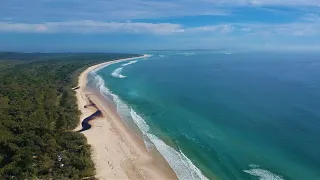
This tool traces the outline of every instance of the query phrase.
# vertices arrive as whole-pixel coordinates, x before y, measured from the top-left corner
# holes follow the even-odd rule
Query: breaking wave
[[[135,60],[133,61],[131,61],[127,63],[121,65],[122,67],[116,69],[110,74],[114,77],[119,78],[125,78],[127,77],[121,74],[121,73],[123,69],[123,67],[133,64],[139,61]]]
[[[184,53],[185,56],[192,56],[197,54],[193,52],[188,52],[190,53]]]
[[[135,61],[131,61],[127,63],[120,65],[124,67],[125,66],[127,66],[133,64],[137,62],[137,60],[133,60]]]
[[[121,74],[121,73],[123,69],[123,67],[121,67],[116,69],[110,74],[114,77],[119,78],[125,78],[127,77]]]
[[[256,177],[257,177],[261,180],[285,180],[282,177],[271,172],[270,171],[259,168],[259,166],[257,165],[253,165],[253,164],[249,166],[253,169],[248,170],[244,170],[244,172]]]
[[[183,52],[181,53],[177,53],[175,54],[187,56],[193,56],[197,54],[194,52]]]
[[[178,179],[185,180],[185,179],[192,180],[208,180],[201,172],[183,152],[175,150],[175,149],[169,146],[165,143],[159,138],[151,133],[151,129],[143,118],[132,108],[121,100],[121,98],[106,87],[105,83],[101,76],[94,73],[94,82],[96,86],[102,95],[109,100],[111,100],[115,105],[118,113],[121,119],[125,122],[130,118],[139,128],[143,135],[143,139],[148,149],[150,148],[150,143],[153,144],[160,153],[165,159],[177,175]]]

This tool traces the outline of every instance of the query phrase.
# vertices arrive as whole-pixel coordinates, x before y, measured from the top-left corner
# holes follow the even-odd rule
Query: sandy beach
[[[81,123],[84,119],[90,116],[99,110],[101,111],[102,115],[93,119],[90,123],[92,127],[88,130],[82,132],[87,138],[88,142],[92,147],[92,158],[95,164],[96,170],[96,177],[100,179],[147,179],[145,180],[156,179],[162,180],[171,179],[177,179],[176,175],[162,156],[160,156],[158,152],[152,152],[148,151],[142,139],[128,128],[121,120],[115,111],[113,105],[104,100],[100,94],[86,90],[87,76],[89,72],[103,66],[118,62],[132,60],[132,58],[127,58],[103,63],[89,67],[80,74],[78,81],[78,88],[75,89],[79,110],[81,111],[80,122],[79,126],[75,130],[79,130],[82,128]]]

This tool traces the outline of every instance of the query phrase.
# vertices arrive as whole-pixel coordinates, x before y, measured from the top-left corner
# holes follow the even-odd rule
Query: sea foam
[[[131,58],[132,61],[129,62],[122,65],[122,66],[126,66],[137,62],[137,59],[147,59],[153,56],[152,54],[147,54],[147,55],[139,57]],[[114,63],[108,64],[107,62],[107,64],[100,66],[99,67],[95,69],[90,72],[91,73],[95,74],[102,69]],[[117,62],[115,63],[118,63],[123,62],[121,61]]]
[[[123,67],[121,67],[116,69],[110,74],[114,77],[119,78],[125,78],[127,77],[121,74],[121,73],[123,69]]]
[[[146,122],[145,122],[141,116],[139,116],[131,107],[131,109],[130,113],[132,118],[139,128],[143,133],[149,132],[150,129]]]
[[[271,172],[270,171],[259,168],[259,166],[257,165],[251,165],[249,166],[253,169],[247,170],[245,170],[243,171],[253,176],[255,176],[259,178],[261,180],[285,180],[282,177]]]
[[[106,87],[104,81],[101,76],[95,74],[95,79],[96,85],[102,95],[106,98],[112,100],[116,107],[118,113],[121,119],[125,121],[130,117],[138,127],[143,134],[143,136],[152,142],[156,148],[165,159],[176,174],[179,179],[186,180],[184,179],[191,180],[197,180],[199,179],[204,180],[208,180],[201,172],[192,162],[192,161],[180,151],[178,151],[164,143],[161,139],[151,133],[150,127],[148,125],[142,117],[128,105],[122,101],[120,97],[112,92],[111,90]],[[150,148],[149,143],[144,139],[146,144],[147,148]]]
[[[90,74],[94,76],[93,84],[94,83],[96,87],[99,91],[101,95],[102,95],[109,100],[113,100],[112,94],[110,90],[105,86],[105,83],[101,76],[98,75],[94,73]]]
[[[124,67],[125,66],[127,66],[133,64],[137,62],[137,60],[133,60],[135,61],[131,61],[127,63],[120,65]]]
[[[123,71],[123,67],[133,64],[139,61],[135,60],[133,61],[131,61],[127,63],[121,65],[122,67],[116,69],[110,74],[114,77],[119,78],[126,78],[126,76],[122,75],[121,72]]]
[[[150,128],[143,118],[139,115],[131,108],[131,116],[134,121],[142,132],[144,136],[147,136],[152,143],[156,146],[156,148],[169,164],[170,166],[175,172],[179,179],[186,180],[184,179],[192,180],[196,180],[200,179],[203,180],[207,180],[207,179],[196,166],[192,163],[190,159],[187,158],[181,151],[177,151],[173,148],[167,145],[155,135],[151,134],[150,129]]]
[[[173,148],[169,146],[166,144],[156,136],[152,134],[148,133],[146,133],[149,138],[156,147],[156,148],[165,159],[176,174],[178,178],[178,179],[185,180],[207,180],[207,179],[201,172],[192,162],[192,161],[185,156],[181,151],[177,151]]]
[[[194,52],[184,52],[182,53],[176,53],[179,55],[189,56],[193,56],[197,54]]]
[[[127,121],[128,117],[130,117],[138,127],[143,134],[145,145],[148,147],[150,143],[146,141],[145,137],[146,138],[153,143],[156,148],[165,159],[176,174],[178,179],[185,180],[208,180],[201,172],[183,152],[175,150],[175,149],[169,146],[156,136],[152,134],[150,128],[143,118],[135,111],[130,106],[123,102],[119,96],[115,94],[109,89],[107,87],[102,77],[97,74],[98,70],[94,70],[89,74],[94,75],[94,82],[97,88],[103,96],[107,99],[112,101],[116,106],[117,111],[122,121]],[[112,74],[113,76],[120,77],[122,69],[122,67],[115,70]],[[103,68],[99,68],[100,71]]]

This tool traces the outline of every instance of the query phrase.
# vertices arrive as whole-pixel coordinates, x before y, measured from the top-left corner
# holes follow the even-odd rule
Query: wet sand
[[[88,68],[80,74],[78,81],[78,87],[75,89],[78,103],[79,110],[81,111],[80,121],[79,125],[74,131],[78,131],[82,129],[82,121],[89,117],[93,117],[88,122],[91,126],[91,128],[81,132],[87,137],[88,142],[92,147],[92,158],[95,164],[96,170],[96,177],[102,179],[143,179],[147,180],[152,179],[162,180],[173,179],[177,179],[177,177],[169,165],[159,153],[155,150],[147,150],[146,146],[141,138],[127,127],[122,121],[114,109],[113,105],[107,102],[100,94],[93,91],[89,91],[86,87],[87,83],[87,74],[91,71],[109,64],[125,61],[132,60],[132,58],[128,58],[99,64]],[[98,116],[91,116],[99,110],[102,114]]]

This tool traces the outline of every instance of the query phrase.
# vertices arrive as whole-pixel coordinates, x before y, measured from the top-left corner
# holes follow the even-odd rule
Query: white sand
[[[125,125],[114,111],[112,105],[106,103],[99,95],[86,92],[85,88],[87,83],[87,74],[91,71],[102,66],[123,61],[132,60],[131,58],[98,64],[87,68],[79,77],[78,81],[79,88],[76,92],[79,110],[81,111],[81,121],[96,112],[97,108],[102,111],[103,117],[97,118],[90,121],[92,128],[83,132],[92,148],[93,159],[96,169],[96,177],[102,179],[153,179],[161,180],[172,179],[177,179],[175,174],[163,157],[159,156],[158,153],[152,153],[147,150],[143,141],[143,140],[134,133]],[[91,100],[97,107],[91,106],[85,107],[85,105],[89,105]],[[81,130],[81,122],[76,129],[77,130]]]

